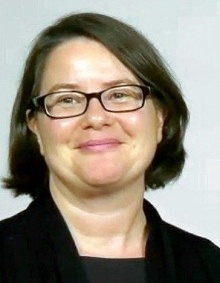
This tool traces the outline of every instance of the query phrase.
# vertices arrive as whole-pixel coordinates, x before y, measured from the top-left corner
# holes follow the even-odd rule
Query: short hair
[[[163,60],[157,50],[147,38],[134,28],[122,21],[109,16],[95,13],[78,13],[65,16],[41,32],[37,37],[26,61],[23,73],[12,113],[10,133],[9,156],[9,172],[7,177],[3,179],[3,184],[5,188],[12,189],[17,196],[23,194],[29,194],[32,198],[36,198],[39,194],[41,190],[49,186],[49,172],[44,158],[40,153],[36,137],[28,128],[26,118],[26,112],[30,107],[31,99],[35,96],[39,95],[40,85],[45,64],[48,57],[52,50],[60,44],[73,38],[82,36],[99,42],[113,54],[139,79],[142,84],[151,86],[154,97],[166,115],[163,128],[163,137],[157,148],[154,158],[145,175],[145,182],[146,188],[156,189],[164,186],[169,182],[177,178],[181,174],[185,160],[186,153],[183,144],[185,131],[188,121],[189,114],[180,89],[173,76],[169,68]]]

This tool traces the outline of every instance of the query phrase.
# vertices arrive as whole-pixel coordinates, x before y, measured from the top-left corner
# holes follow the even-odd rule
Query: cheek
[[[121,120],[121,125],[123,125],[123,128],[126,133],[130,136],[134,137],[134,138],[139,136],[141,137],[145,136],[145,134],[152,131],[154,127],[154,122],[151,118],[151,113],[148,113],[148,111],[144,109],[142,110],[141,108],[141,110],[134,112],[127,113]]]
[[[135,144],[142,147],[148,147],[146,148],[156,147],[159,142],[160,142],[161,138],[161,127],[157,112],[154,106],[154,105],[149,103],[147,107],[143,108],[138,111],[129,113],[126,113],[126,117],[123,117],[123,119],[121,119],[121,126],[122,124],[124,130],[129,136],[133,138],[133,144],[135,147]]]
[[[54,146],[62,146],[62,144],[66,144],[70,142],[74,131],[74,125],[71,119],[61,120],[62,119],[58,120],[51,120],[41,124],[39,128],[40,129],[39,133],[44,152],[54,148],[52,147]]]
[[[128,122],[131,126],[132,127],[139,127],[141,124],[142,123],[142,119],[140,115],[130,115],[127,120]]]

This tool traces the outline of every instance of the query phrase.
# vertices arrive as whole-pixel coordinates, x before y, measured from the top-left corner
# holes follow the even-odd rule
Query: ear
[[[156,106],[157,123],[157,140],[158,144],[162,141],[163,135],[163,129],[164,123],[166,116],[164,112],[161,108],[162,107]]]
[[[44,155],[44,151],[43,146],[42,139],[40,134],[39,123],[37,116],[37,115],[32,114],[32,112],[31,110],[27,110],[26,113],[26,119],[28,127],[33,133],[36,136],[40,151],[41,154]]]

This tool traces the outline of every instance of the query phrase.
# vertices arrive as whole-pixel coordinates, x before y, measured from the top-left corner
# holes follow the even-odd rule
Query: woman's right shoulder
[[[15,235],[21,235],[28,232],[29,227],[35,225],[39,217],[39,215],[42,216],[41,213],[42,209],[44,205],[45,198],[44,195],[43,196],[38,198],[31,201],[27,208],[11,217],[4,219],[0,221],[0,240],[5,237],[9,237]],[[1,241],[0,244],[1,246]]]
[[[28,208],[20,212],[15,215],[8,218],[4,219],[0,221],[0,241],[6,238],[10,238],[14,236],[15,235],[24,233],[26,225],[28,221],[29,207]],[[0,244],[1,246],[1,241]]]

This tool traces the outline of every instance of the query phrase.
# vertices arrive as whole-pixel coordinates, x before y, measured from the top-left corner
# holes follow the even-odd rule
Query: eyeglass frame
[[[31,100],[32,104],[31,109],[34,111],[41,111],[46,114],[46,115],[52,119],[63,119],[81,116],[82,115],[87,111],[91,99],[94,98],[98,99],[99,102],[105,111],[113,113],[121,113],[132,112],[140,109],[144,106],[147,96],[151,95],[152,93],[152,88],[151,86],[147,86],[132,84],[125,84],[127,85],[123,85],[113,86],[108,88],[101,91],[97,92],[86,93],[81,91],[71,90],[56,91],[48,93],[47,94],[34,97]],[[86,105],[84,111],[79,114],[75,115],[58,117],[57,116],[53,116],[49,113],[47,108],[45,104],[45,98],[53,94],[61,93],[65,93],[66,92],[76,92],[84,95],[86,99]],[[139,107],[129,110],[125,110],[115,111],[107,109],[104,105],[101,98],[102,94],[107,91],[116,88],[123,87],[126,86],[124,87],[131,86],[137,87],[141,89],[143,95],[142,99],[142,103]]]

